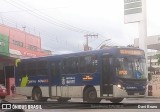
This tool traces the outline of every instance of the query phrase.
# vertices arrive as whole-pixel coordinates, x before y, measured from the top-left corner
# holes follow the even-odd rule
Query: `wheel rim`
[[[38,100],[40,98],[40,94],[36,93],[35,95],[35,99]]]
[[[40,91],[37,91],[37,89],[34,93],[34,99],[37,101],[39,101],[41,97],[41,95]]]
[[[92,99],[96,99],[97,95],[96,95],[95,91],[91,91],[89,94],[89,98]]]

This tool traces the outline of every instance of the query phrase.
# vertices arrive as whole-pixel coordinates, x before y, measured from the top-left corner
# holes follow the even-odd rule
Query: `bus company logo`
[[[11,109],[11,104],[2,104],[2,109]]]
[[[75,84],[75,77],[66,77],[66,84]]]

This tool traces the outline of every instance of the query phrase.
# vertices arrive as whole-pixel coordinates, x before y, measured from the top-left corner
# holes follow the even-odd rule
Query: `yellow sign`
[[[28,77],[27,74],[24,78],[23,76],[22,79],[20,87],[26,87],[26,84],[27,86],[29,79],[28,81]]]
[[[21,62],[21,60],[20,59],[16,59],[15,64],[16,68],[17,67],[19,62]]]

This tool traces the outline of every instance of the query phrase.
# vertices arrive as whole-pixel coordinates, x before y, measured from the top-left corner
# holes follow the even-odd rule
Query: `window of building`
[[[22,44],[24,43],[16,40],[14,40],[12,41],[14,45],[21,47],[25,46]]]
[[[37,46],[31,45],[30,46],[29,44],[28,49],[35,51],[39,50],[38,49]]]

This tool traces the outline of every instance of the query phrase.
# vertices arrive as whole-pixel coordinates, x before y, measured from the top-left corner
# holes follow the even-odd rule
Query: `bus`
[[[55,99],[60,102],[66,102],[72,98],[82,98],[84,102],[93,103],[99,103],[103,99],[109,100],[114,103],[120,103],[124,98],[145,97],[147,84],[146,64],[145,55],[144,51],[140,49],[131,47],[110,47],[106,48],[97,50],[80,52],[76,53],[57,55],[42,57],[26,59],[16,60],[16,70],[15,74],[16,82],[16,91],[18,94],[25,95],[28,99],[31,98],[36,101],[45,101],[49,98]]]

